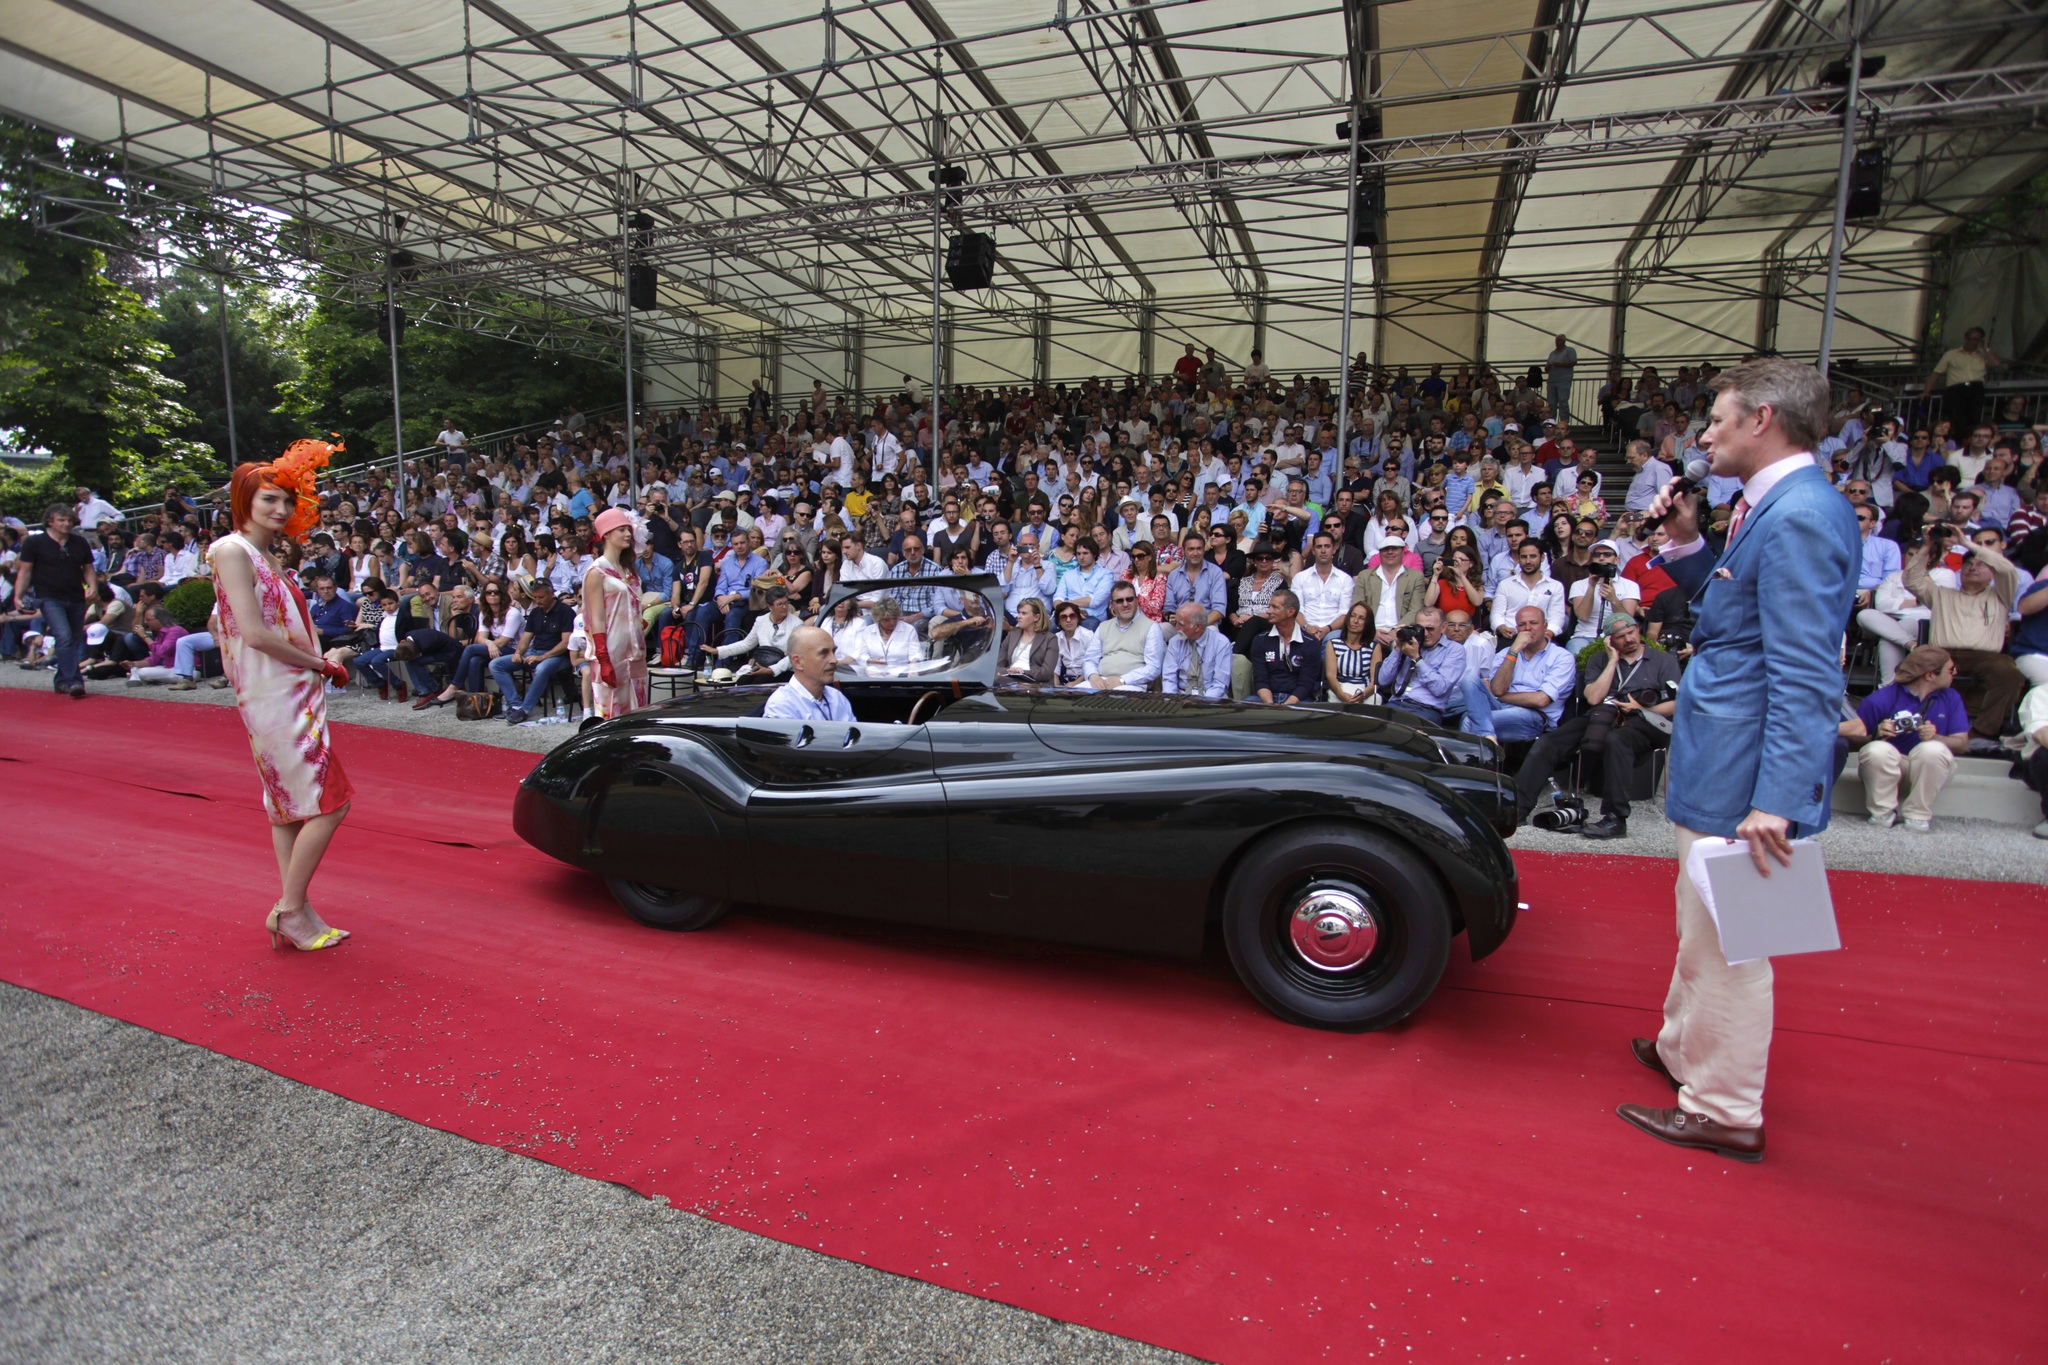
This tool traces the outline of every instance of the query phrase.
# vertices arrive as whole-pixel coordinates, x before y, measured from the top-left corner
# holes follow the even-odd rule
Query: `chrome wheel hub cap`
[[[1367,902],[1352,892],[1331,888],[1315,888],[1302,899],[1289,916],[1288,929],[1291,945],[1301,960],[1314,969],[1331,974],[1355,970],[1371,957],[1379,936],[1379,926]]]

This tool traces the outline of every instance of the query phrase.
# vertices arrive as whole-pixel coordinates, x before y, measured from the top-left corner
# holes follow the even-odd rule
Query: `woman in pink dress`
[[[237,531],[214,542],[208,554],[217,591],[212,629],[246,729],[263,789],[283,893],[265,921],[274,948],[285,942],[304,952],[332,947],[350,935],[326,925],[307,899],[308,886],[349,805],[353,789],[331,749],[325,706],[325,683],[347,684],[347,668],[324,658],[302,593],[274,555],[277,545],[303,537],[319,520],[313,477],[337,447],[301,439],[272,464],[245,464],[236,469],[230,485],[231,516]]]
[[[640,581],[633,569],[636,536],[644,534],[630,513],[614,507],[599,515],[592,526],[598,541],[598,556],[586,572],[582,592],[583,618],[596,668],[592,695],[598,717],[611,719],[648,704],[648,674]]]

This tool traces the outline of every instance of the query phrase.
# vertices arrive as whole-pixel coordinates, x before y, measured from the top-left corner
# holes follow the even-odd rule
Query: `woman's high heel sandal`
[[[301,952],[316,951],[334,946],[349,937],[347,932],[330,927],[326,928],[312,939],[303,943],[294,940],[288,932],[280,927],[280,917],[285,911],[281,901],[270,913],[265,924],[270,937],[273,951],[285,943]]]

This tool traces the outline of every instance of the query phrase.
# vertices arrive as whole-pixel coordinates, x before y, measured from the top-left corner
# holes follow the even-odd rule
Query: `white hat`
[[[1389,534],[1382,537],[1379,545],[1379,549],[1398,548],[1405,550],[1408,543],[1401,537],[1393,534]]]

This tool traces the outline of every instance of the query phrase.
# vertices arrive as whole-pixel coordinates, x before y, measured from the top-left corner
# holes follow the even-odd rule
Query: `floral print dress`
[[[224,595],[218,599],[210,625],[246,731],[263,788],[268,816],[273,824],[293,824],[342,809],[352,797],[352,787],[333,751],[325,707],[325,679],[319,674],[286,664],[244,643],[242,628]],[[235,532],[214,542],[208,556],[216,566],[223,555],[247,554],[255,576],[255,593],[263,624],[316,657],[323,651],[299,586],[273,568],[267,557],[245,536]]]

